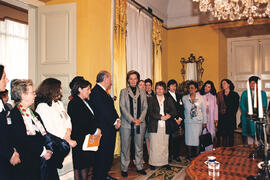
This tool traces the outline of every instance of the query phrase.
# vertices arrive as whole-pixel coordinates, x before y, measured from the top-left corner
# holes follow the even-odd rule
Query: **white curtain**
[[[0,21],[0,64],[2,64],[5,66],[5,70],[8,78],[10,80],[18,78],[22,79],[23,77],[24,79],[28,78],[28,25],[15,22],[10,20],[6,20],[4,21]],[[7,88],[9,89],[9,85]]]
[[[141,79],[151,78],[152,80],[152,19],[144,13],[139,11],[137,8],[132,5],[128,3],[127,6],[127,41],[126,45],[127,57],[127,71],[134,70],[138,71],[141,75]]]
[[[186,80],[190,80],[197,81],[197,64],[195,63],[187,63],[187,67]]]

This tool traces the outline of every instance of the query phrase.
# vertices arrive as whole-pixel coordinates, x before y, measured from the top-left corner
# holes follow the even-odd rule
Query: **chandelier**
[[[249,24],[253,24],[255,18],[269,17],[270,19],[270,0],[193,0],[193,2],[199,2],[199,8],[201,12],[205,12],[209,11],[213,16],[219,20],[223,19],[224,20],[230,19],[232,21],[236,20],[240,20],[242,18],[246,18],[248,23]]]

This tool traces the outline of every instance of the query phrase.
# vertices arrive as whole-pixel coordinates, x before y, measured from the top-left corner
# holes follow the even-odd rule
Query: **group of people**
[[[173,79],[167,82],[160,81],[156,83],[153,92],[151,79],[140,80],[140,74],[136,71],[128,71],[126,79],[128,86],[121,90],[119,101],[121,115],[119,117],[114,105],[113,99],[109,93],[112,83],[111,73],[104,71],[99,72],[96,79],[96,84],[93,89],[91,83],[81,76],[76,76],[70,83],[71,95],[66,111],[61,101],[62,95],[61,81],[54,78],[46,78],[35,91],[32,80],[14,79],[11,83],[11,99],[15,102],[13,107],[7,104],[8,94],[6,88],[8,80],[5,73],[4,66],[0,65],[0,167],[0,180],[59,180],[57,169],[62,168],[64,159],[71,148],[75,180],[88,180],[89,167],[93,167],[92,180],[115,180],[108,173],[112,165],[115,144],[116,130],[120,130],[121,146],[121,175],[127,178],[130,161],[134,160],[138,174],[146,175],[143,165],[143,145],[145,140],[149,157],[150,169],[162,166],[170,170],[169,161],[173,159],[180,162],[179,153],[180,146],[179,137],[179,129],[183,128],[187,153],[187,159],[191,159],[200,153],[199,144],[199,137],[205,127],[214,139],[217,129],[218,144],[222,141],[223,146],[233,146],[234,132],[236,125],[236,116],[239,106],[239,94],[235,92],[233,83],[227,79],[221,80],[221,91],[217,93],[213,81],[206,81],[200,90],[196,82],[190,81],[187,86],[188,94],[183,96],[177,93],[177,82]],[[245,118],[247,113],[247,94],[244,90],[241,100],[243,135],[248,136],[248,142],[252,141],[254,134],[254,125]],[[82,149],[85,138],[89,134],[96,138],[100,138],[100,143],[97,151],[86,151]],[[250,87],[253,94],[255,85],[259,78],[254,76],[250,78]],[[266,107],[266,93],[262,91],[264,102],[263,106]],[[213,146],[209,146],[204,150],[208,151],[213,150]]]

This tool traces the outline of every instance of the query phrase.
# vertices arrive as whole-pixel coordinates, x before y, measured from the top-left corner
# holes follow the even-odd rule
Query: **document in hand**
[[[100,143],[100,140],[101,136],[99,136],[95,138],[95,136],[90,134],[89,134],[85,136],[85,138],[82,149],[84,151],[97,151]]]

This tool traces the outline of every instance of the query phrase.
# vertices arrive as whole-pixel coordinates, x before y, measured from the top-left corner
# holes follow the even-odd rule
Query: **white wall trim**
[[[232,38],[228,38],[227,41],[227,69],[228,79],[230,79],[234,81],[235,81],[234,77],[232,77],[233,72],[232,61],[232,42],[243,41],[253,40],[266,39],[270,39],[270,35],[258,35],[258,36],[242,37]]]

